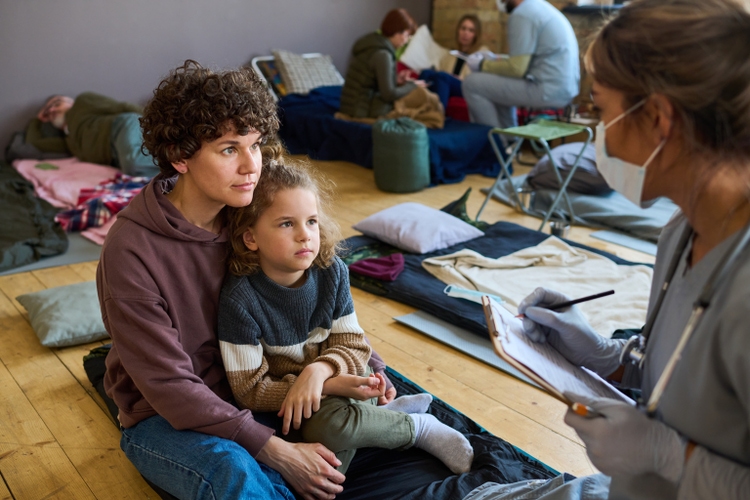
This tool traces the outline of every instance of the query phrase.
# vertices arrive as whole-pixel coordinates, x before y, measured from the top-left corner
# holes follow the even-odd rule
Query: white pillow
[[[412,202],[407,202],[389,208],[376,213],[354,225],[353,228],[368,236],[373,237],[409,252],[420,254],[438,250],[482,236],[483,232],[475,227],[445,212]]]
[[[434,67],[438,67],[442,58],[448,53],[448,49],[441,46],[434,41],[429,30],[425,24],[418,28],[405,49],[399,60],[404,64],[417,71]]]
[[[330,56],[326,55],[308,57],[282,50],[274,50],[273,53],[277,67],[281,75],[287,94],[306,94],[315,88],[323,86],[342,85],[343,79],[336,69]]]

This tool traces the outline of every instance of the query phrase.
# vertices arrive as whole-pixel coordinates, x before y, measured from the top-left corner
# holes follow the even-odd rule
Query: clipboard
[[[491,297],[483,295],[482,302],[487,322],[489,334],[494,350],[497,355],[536,383],[551,395],[571,408],[581,416],[597,416],[591,410],[565,396],[565,391],[593,398],[610,398],[636,405],[634,401],[623,394],[597,374],[583,367],[575,366],[550,344],[533,342],[523,333],[521,321]]]

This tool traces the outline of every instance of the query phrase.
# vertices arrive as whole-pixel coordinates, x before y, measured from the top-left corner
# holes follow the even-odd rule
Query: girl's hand
[[[386,390],[383,396],[379,397],[377,404],[380,406],[386,405],[394,400],[397,394],[396,387],[391,387],[390,389]]]
[[[310,418],[314,412],[319,410],[324,382],[334,374],[334,368],[327,362],[314,362],[304,368],[288,392],[279,412],[278,416],[283,418],[282,432],[285,436],[289,431],[290,423],[293,423],[294,429],[299,429],[303,418]]]
[[[385,381],[381,374],[373,374],[368,377],[363,377],[347,374],[343,374],[336,377],[330,378],[324,382],[323,395],[330,395],[341,396],[361,400],[366,400],[376,397],[381,398],[385,393]]]

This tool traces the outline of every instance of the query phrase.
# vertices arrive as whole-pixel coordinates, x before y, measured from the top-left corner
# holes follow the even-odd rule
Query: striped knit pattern
[[[306,282],[300,288],[289,288],[276,284],[261,272],[242,277],[228,276],[221,293],[218,328],[220,347],[227,375],[236,400],[243,407],[256,411],[278,411],[296,377],[309,364],[316,361],[326,361],[334,367],[335,374],[364,374],[371,350],[358,323],[350,292],[348,267],[337,257],[331,267],[323,269],[314,266],[308,270]]]

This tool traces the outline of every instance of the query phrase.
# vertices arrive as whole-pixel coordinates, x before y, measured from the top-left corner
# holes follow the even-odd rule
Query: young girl
[[[357,448],[374,447],[393,449],[420,448],[436,456],[455,473],[469,472],[473,457],[472,447],[464,436],[425,412],[431,400],[429,394],[398,398],[386,406],[377,406],[377,397],[385,391],[385,382],[381,375],[370,375],[367,366],[371,351],[354,311],[346,265],[336,256],[338,231],[336,225],[326,214],[325,203],[329,198],[320,181],[312,177],[307,164],[285,159],[263,170],[251,205],[231,211],[229,224],[233,250],[229,260],[230,271],[222,290],[219,308],[219,332],[220,348],[231,387],[238,404],[255,412],[277,412],[283,419],[282,433],[288,435],[291,423],[300,432],[288,438],[321,443],[338,454],[344,471]]]

